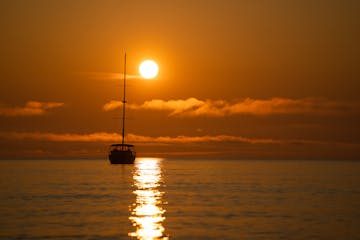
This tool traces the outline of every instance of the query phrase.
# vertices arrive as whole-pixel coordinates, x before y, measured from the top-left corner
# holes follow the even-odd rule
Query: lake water
[[[0,239],[171,239],[360,239],[360,162],[334,161],[285,161],[235,160],[196,160],[139,158],[134,165],[111,165],[105,160],[0,160]]]

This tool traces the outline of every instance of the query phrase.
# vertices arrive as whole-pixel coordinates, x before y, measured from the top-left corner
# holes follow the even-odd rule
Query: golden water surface
[[[165,230],[163,223],[165,219],[164,215],[165,211],[162,199],[163,193],[159,188],[162,184],[162,177],[160,163],[161,165],[161,159],[153,158],[143,158],[136,161],[133,176],[135,189],[133,192],[136,197],[135,203],[131,206],[130,210],[131,214],[129,218],[135,227],[135,231],[129,233],[129,236],[135,237],[138,239],[150,240],[155,239],[169,239],[165,234]]]

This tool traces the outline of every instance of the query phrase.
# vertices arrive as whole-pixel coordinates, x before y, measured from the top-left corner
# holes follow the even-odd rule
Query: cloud
[[[189,99],[169,100],[163,100],[157,99],[146,101],[142,104],[129,104],[129,108],[136,110],[142,109],[147,110],[168,111],[170,116],[208,116],[217,117],[241,114],[261,115],[284,114],[334,114],[354,112],[359,112],[360,104],[352,102],[343,102],[331,101],[326,99],[318,98],[291,99],[285,98],[257,99],[247,98],[240,100],[231,102],[223,100],[201,100],[194,98],[187,98]],[[111,101],[103,106],[105,111],[109,111],[117,108],[121,106],[122,102]]]
[[[120,101],[115,101],[113,100],[109,102],[104,105],[103,108],[104,111],[110,111],[115,109],[121,107],[123,103]]]
[[[27,139],[34,140],[39,140],[59,142],[110,142],[120,140],[122,136],[116,133],[111,133],[99,132],[87,134],[60,133],[53,133],[31,132],[1,132],[0,137],[5,138],[19,140],[23,140]]]
[[[269,139],[258,139],[248,138],[240,136],[224,135],[218,135],[210,136],[212,135],[196,136],[177,136],[173,137],[169,136],[162,136],[156,137],[144,136],[132,134],[128,134],[127,136],[130,141],[141,143],[161,143],[165,144],[188,143],[198,143],[221,142],[239,142],[255,144],[258,143],[280,143],[280,141]]]
[[[122,73],[101,72],[81,72],[80,74],[85,76],[90,79],[99,80],[121,80],[124,78],[124,74]],[[126,78],[129,79],[136,79],[143,78],[139,75],[132,75],[126,74]]]
[[[28,116],[41,115],[45,114],[48,110],[61,107],[65,104],[64,103],[54,102],[47,102],[31,101],[27,101],[24,106],[20,107],[10,107],[2,105],[0,105],[0,116],[14,117],[15,116]]]
[[[183,143],[181,144],[192,143],[213,143],[226,142],[256,144],[314,144],[325,143],[320,141],[305,140],[301,139],[284,140],[264,138],[250,138],[241,136],[225,135],[214,135],[192,136],[146,136],[134,134],[127,134],[125,139],[129,142],[149,145],[150,144],[176,144]],[[117,142],[121,140],[121,135],[117,133],[98,132],[86,134],[66,133],[53,133],[31,132],[0,132],[0,138],[19,140],[27,140],[25,139],[43,141],[66,142]]]
[[[201,156],[207,157],[212,156],[224,158],[269,159],[351,159],[358,160],[360,155],[360,142],[310,140],[306,139],[282,139],[260,138],[250,138],[241,136],[225,135],[181,136],[146,136],[134,134],[127,134],[126,141],[135,144],[138,148],[140,156],[164,157],[183,157],[187,156],[191,158]],[[116,133],[98,132],[81,134],[75,133],[18,132],[17,132],[0,132],[0,140],[4,144],[0,151],[0,158],[8,159],[13,158],[46,157],[44,158],[75,157],[84,157],[91,158],[98,157],[103,158],[105,153],[105,146],[113,143],[120,142],[121,136]]]
[[[181,114],[181,113],[190,111],[195,110],[203,104],[203,102],[195,98],[188,98],[190,99],[182,100],[172,100],[166,101],[157,99],[149,101],[145,101],[142,105],[132,104],[128,104],[128,107],[132,109],[139,110],[137,109],[156,110],[164,110],[172,112],[171,115]],[[103,106],[103,110],[108,111],[113,110],[122,106],[122,102],[120,101],[110,101]]]

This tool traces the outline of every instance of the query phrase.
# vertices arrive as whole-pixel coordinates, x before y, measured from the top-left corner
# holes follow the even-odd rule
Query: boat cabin
[[[110,147],[110,152],[117,151],[127,151],[134,152],[134,145],[130,144],[112,144]]]

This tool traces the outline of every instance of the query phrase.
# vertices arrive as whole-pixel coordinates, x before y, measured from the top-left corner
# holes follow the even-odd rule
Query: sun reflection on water
[[[161,159],[155,158],[141,158],[136,160],[135,165],[133,178],[134,180],[134,185],[137,189],[132,192],[136,195],[136,201],[131,207],[131,215],[129,218],[132,222],[134,227],[136,228],[134,232],[129,233],[129,236],[144,240],[169,239],[165,234],[165,229],[163,225],[165,209],[163,208],[163,204],[162,198],[163,192],[159,190],[163,183],[161,168]]]

